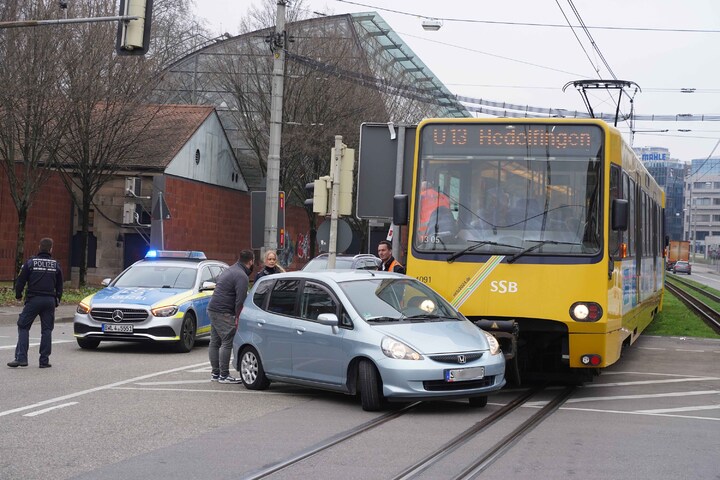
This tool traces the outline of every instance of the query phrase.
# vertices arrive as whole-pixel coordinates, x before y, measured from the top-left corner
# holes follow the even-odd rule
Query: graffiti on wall
[[[298,233],[293,240],[293,234],[286,230],[285,235],[285,247],[278,254],[278,262],[284,267],[290,266],[294,261],[296,257],[299,259],[304,259],[308,258],[309,252],[309,233]]]

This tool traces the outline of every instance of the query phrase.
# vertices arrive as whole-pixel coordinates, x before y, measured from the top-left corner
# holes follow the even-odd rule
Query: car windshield
[[[133,287],[154,288],[166,288],[189,289],[193,288],[195,281],[197,269],[178,266],[164,266],[163,265],[137,265],[129,269],[116,280],[113,286],[121,288]]]
[[[431,321],[462,320],[462,316],[451,307],[449,303],[424,284],[416,280],[407,277],[403,278],[386,278],[366,279],[339,283],[340,287],[363,319],[371,323],[388,322],[427,322]]]
[[[307,263],[303,270],[306,271],[318,271],[327,270],[328,256],[316,258]],[[335,269],[353,269],[353,257],[336,257],[336,262]]]

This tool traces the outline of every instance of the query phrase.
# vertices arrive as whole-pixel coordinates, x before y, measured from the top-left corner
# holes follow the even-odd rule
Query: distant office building
[[[685,207],[688,213],[685,217],[685,239],[692,241],[695,246],[695,252],[707,255],[706,238],[720,236],[720,157],[708,157],[704,158],[691,160],[685,184]]]
[[[683,211],[684,207],[684,183],[686,164],[676,159],[672,159],[668,148],[656,147],[639,147],[634,149],[636,153],[641,159],[648,170],[665,192],[666,196],[665,215],[665,233],[672,240],[681,240],[685,238],[683,229],[684,221]]]

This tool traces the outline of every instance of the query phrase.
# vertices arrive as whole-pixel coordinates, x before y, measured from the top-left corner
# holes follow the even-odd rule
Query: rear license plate
[[[478,367],[473,367],[461,369],[453,369],[445,370],[445,382],[452,382],[483,379],[484,375],[484,366]]]
[[[103,324],[103,332],[112,333],[133,333],[133,325],[123,324]]]

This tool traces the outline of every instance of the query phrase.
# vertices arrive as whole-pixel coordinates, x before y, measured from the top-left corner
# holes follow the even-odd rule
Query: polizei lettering
[[[57,260],[35,258],[33,261],[33,271],[50,271],[54,272],[57,270],[56,266]]]

